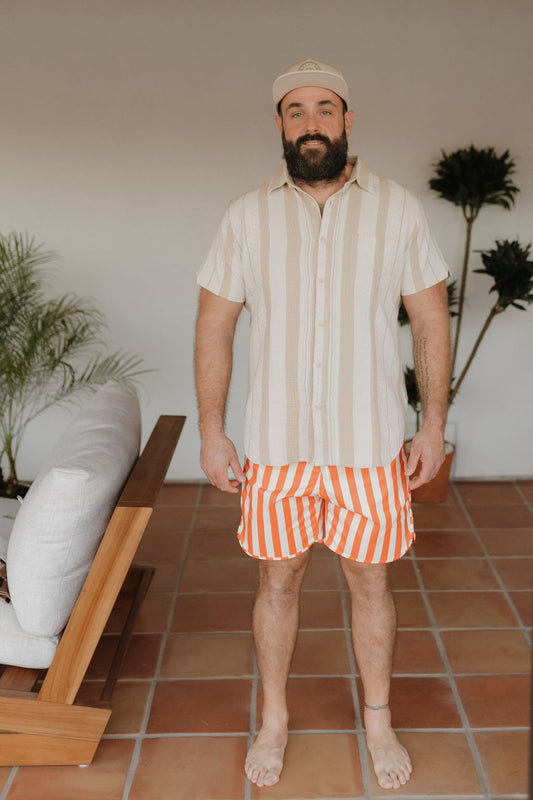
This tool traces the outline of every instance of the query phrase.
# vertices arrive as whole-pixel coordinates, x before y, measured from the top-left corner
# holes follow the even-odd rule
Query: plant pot
[[[445,444],[445,459],[436,477],[427,483],[413,490],[411,494],[413,502],[422,503],[440,503],[446,500],[449,482],[449,478],[452,464],[455,452],[455,446],[447,441]],[[410,442],[406,442],[408,452],[409,450]]]
[[[30,485],[29,483],[25,483],[19,482],[16,486],[11,488],[11,492],[6,490],[6,484],[0,485],[0,497],[10,499],[16,499],[17,497],[24,498],[28,491],[29,491]]]

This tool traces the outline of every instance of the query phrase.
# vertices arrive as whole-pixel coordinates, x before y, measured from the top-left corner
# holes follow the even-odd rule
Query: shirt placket
[[[317,243],[316,284],[315,288],[316,306],[314,337],[313,368],[312,397],[312,407],[315,453],[315,458],[322,464],[325,448],[324,411],[325,352],[325,341],[326,327],[328,323],[326,301],[327,262],[328,236],[331,217],[331,205],[329,199],[325,205],[320,224]]]

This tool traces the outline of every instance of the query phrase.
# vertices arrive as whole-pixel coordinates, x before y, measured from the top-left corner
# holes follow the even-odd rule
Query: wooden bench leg
[[[129,610],[109,672],[99,700],[104,703],[110,703],[112,696],[130,639],[138,612],[145,597],[155,571],[154,567],[136,565],[132,565],[126,579],[129,583],[134,580],[134,591],[132,601]]]

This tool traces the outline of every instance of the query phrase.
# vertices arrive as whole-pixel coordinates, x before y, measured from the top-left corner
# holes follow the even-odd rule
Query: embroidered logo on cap
[[[310,60],[304,62],[299,66],[298,71],[322,71],[318,63],[314,61]]]

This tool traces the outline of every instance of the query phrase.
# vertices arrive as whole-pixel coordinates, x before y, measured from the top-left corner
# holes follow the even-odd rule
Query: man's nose
[[[319,131],[319,127],[318,122],[315,118],[308,118],[306,121],[306,133],[311,133],[311,134],[320,132]]]

